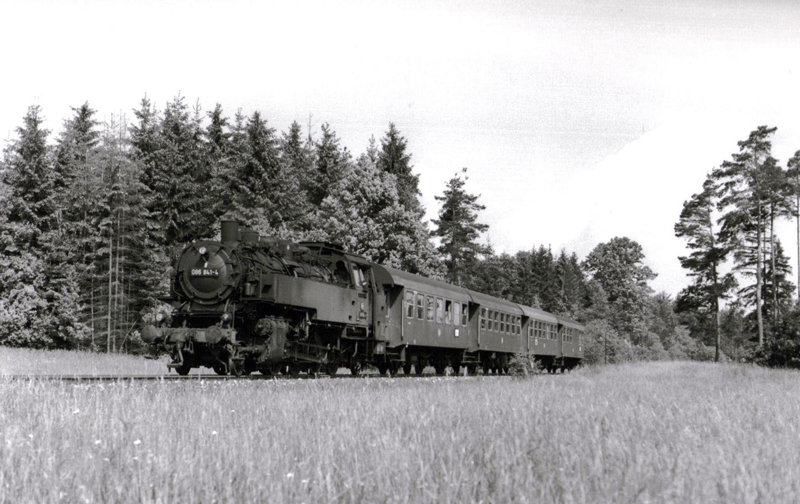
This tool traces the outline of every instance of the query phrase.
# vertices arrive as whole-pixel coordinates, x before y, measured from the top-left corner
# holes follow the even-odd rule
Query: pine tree
[[[303,140],[302,129],[296,121],[291,124],[289,131],[283,135],[280,145],[280,154],[286,180],[291,184],[291,188],[294,208],[292,214],[289,218],[293,219],[292,227],[299,233],[307,232],[311,229],[313,208],[309,197],[309,189],[312,184],[311,179],[314,169],[314,161],[315,157],[313,147],[308,141]]]
[[[208,189],[206,193],[208,197],[206,204],[211,205],[215,221],[232,207],[232,195],[228,188],[232,185],[234,152],[228,120],[224,115],[220,104],[216,104],[214,110],[207,113],[210,122],[204,133],[206,140],[204,156],[210,172],[210,179],[207,185]]]
[[[679,222],[675,226],[675,235],[688,239],[688,246],[692,251],[689,256],[678,257],[682,267],[690,271],[689,275],[694,277],[694,283],[679,295],[679,305],[684,309],[689,309],[713,315],[715,334],[715,362],[719,361],[721,340],[721,318],[720,301],[726,298],[729,291],[737,284],[734,277],[731,273],[723,274],[720,269],[730,252],[730,246],[720,241],[714,218],[717,202],[718,189],[713,180],[709,178],[703,183],[703,191],[684,203]]]
[[[379,263],[425,275],[435,275],[439,273],[433,248],[428,238],[428,232],[424,222],[402,205],[397,188],[397,180],[395,176],[379,170],[376,165],[377,151],[374,140],[371,140],[367,151],[359,157],[355,164],[347,165],[339,180],[330,187],[329,193],[319,207],[319,228],[315,237],[341,243],[348,249]]]
[[[747,140],[738,142],[739,152],[733,154],[731,161],[725,161],[712,175],[722,188],[722,194],[718,206],[723,213],[720,238],[738,249],[734,256],[740,270],[747,267],[752,268],[756,281],[755,311],[757,320],[759,346],[763,346],[764,334],[762,293],[764,240],[765,231],[769,216],[767,211],[772,187],[767,174],[771,156],[771,137],[778,128],[761,126],[750,133]],[[749,250],[755,253],[754,261],[749,260]]]
[[[101,198],[101,173],[98,166],[98,151],[100,135],[98,128],[99,122],[94,118],[96,111],[87,103],[73,109],[74,116],[65,121],[56,148],[56,170],[64,182],[58,196],[60,211],[58,215],[58,239],[51,241],[55,250],[50,262],[52,277],[67,283],[74,281],[78,285],[70,291],[76,292],[79,308],[63,316],[78,316],[90,334],[93,348],[95,332],[92,317],[92,295],[95,265],[93,255],[100,230],[94,224],[95,213]]]
[[[19,346],[50,347],[66,347],[78,343],[86,334],[85,328],[75,317],[79,309],[76,274],[63,257],[63,250],[58,247],[59,231],[58,218],[62,213],[56,188],[64,189],[67,183],[62,173],[55,169],[53,157],[47,147],[48,130],[42,128],[43,119],[38,106],[31,106],[23,120],[23,126],[17,128],[18,139],[9,145],[4,152],[3,183],[7,189],[8,198],[3,200],[0,212],[4,216],[0,229],[0,301],[0,344]]]
[[[377,165],[380,170],[396,176],[401,203],[408,209],[414,211],[421,211],[421,206],[418,199],[420,195],[418,185],[420,176],[412,173],[411,155],[406,153],[407,145],[406,139],[401,136],[394,123],[389,123],[389,129],[381,140],[381,149],[378,154]]]
[[[160,126],[161,120],[158,112],[145,96],[140,103],[140,109],[133,111],[137,121],[129,127],[130,137],[130,148],[128,156],[133,162],[135,190],[131,195],[131,205],[135,210],[131,212],[131,229],[136,231],[135,241],[139,246],[133,248],[130,256],[131,262],[131,282],[139,296],[134,303],[136,313],[155,305],[158,299],[168,293],[169,263],[169,254],[167,250],[164,230],[159,219],[161,212],[161,199],[157,192],[157,182],[163,141]]]
[[[798,300],[800,300],[800,150],[795,152],[792,158],[788,161],[786,175],[788,181],[790,185],[792,201],[791,212],[795,218],[796,226],[797,258],[797,278]]]
[[[478,242],[480,235],[487,230],[489,226],[478,222],[478,213],[486,208],[477,202],[479,195],[470,195],[464,188],[467,179],[466,174],[467,169],[465,168],[450,179],[442,196],[435,196],[436,200],[442,202],[442,207],[439,212],[439,219],[433,221],[436,228],[433,234],[441,239],[441,244],[438,249],[445,258],[445,263],[449,280],[456,285],[461,285],[463,280],[466,280],[465,274],[475,262],[479,256],[488,252],[488,248]]]

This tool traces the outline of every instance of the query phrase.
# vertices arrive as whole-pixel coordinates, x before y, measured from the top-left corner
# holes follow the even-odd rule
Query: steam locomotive
[[[262,236],[233,219],[221,221],[221,241],[200,241],[188,244],[175,264],[175,274],[171,284],[172,316],[142,329],[142,338],[154,347],[169,352],[173,361],[167,365],[183,376],[196,367],[209,367],[219,374],[247,374],[256,371],[266,374],[335,373],[344,366],[354,374],[368,366],[375,366],[381,374],[400,372],[421,374],[428,365],[441,375],[449,368],[467,373],[507,373],[512,356],[520,353],[535,357],[547,371],[571,369],[583,359],[583,326],[575,321],[453,285],[373,263],[334,244],[317,242],[295,243]]]

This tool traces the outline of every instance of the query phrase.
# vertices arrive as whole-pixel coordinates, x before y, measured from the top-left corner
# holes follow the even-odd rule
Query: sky
[[[294,120],[318,135],[321,124],[328,123],[355,156],[365,150],[371,136],[381,139],[392,121],[406,139],[429,219],[436,218],[446,182],[464,167],[468,168],[467,190],[480,196],[481,220],[491,226],[486,238],[498,252],[512,253],[541,245],[585,256],[599,243],[624,235],[642,244],[647,264],[659,275],[650,286],[673,295],[689,283],[676,257],[687,252],[673,231],[684,201],[700,190],[706,174],[737,151],[737,143],[760,125],[778,126],[772,152],[784,166],[800,144],[800,1],[517,0],[513,1],[249,1],[4,1],[0,10],[0,49],[2,56],[0,95],[0,140],[11,140],[29,105],[40,105],[54,139],[72,109],[88,101],[102,121],[123,114],[132,122],[134,110],[145,95],[160,109],[178,94],[210,111],[219,102],[227,113],[261,111],[272,127],[285,132]],[[795,261],[796,245],[792,223],[783,223],[778,234]]]

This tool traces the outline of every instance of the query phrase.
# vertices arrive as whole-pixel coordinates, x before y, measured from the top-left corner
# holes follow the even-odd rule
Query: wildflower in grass
[[[136,439],[133,443],[134,445],[138,445],[141,444],[141,440],[140,439]]]

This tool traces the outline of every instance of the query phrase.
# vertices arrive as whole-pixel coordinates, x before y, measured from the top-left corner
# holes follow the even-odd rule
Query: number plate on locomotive
[[[203,268],[192,268],[191,271],[191,276],[196,277],[219,277],[219,269]]]

